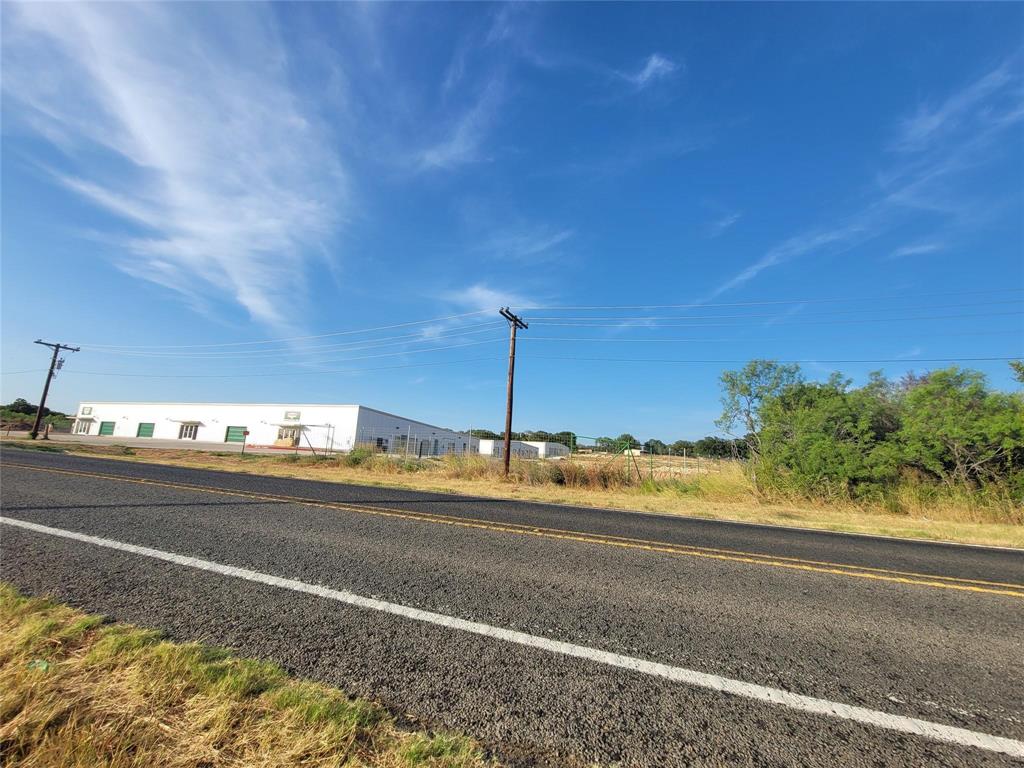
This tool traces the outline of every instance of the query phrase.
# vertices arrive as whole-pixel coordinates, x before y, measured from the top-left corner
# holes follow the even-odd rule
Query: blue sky
[[[720,371],[754,357],[801,360],[812,378],[839,368],[859,381],[876,368],[893,375],[942,366],[933,359],[1024,356],[1024,6],[1017,4],[402,4],[3,5],[2,397],[37,399],[47,352],[31,342],[39,337],[83,346],[54,383],[52,405],[69,409],[81,399],[358,402],[447,425],[501,428],[508,336],[495,311],[508,303],[531,323],[520,336],[515,427],[677,439],[714,432]],[[1005,362],[978,361],[996,386],[1013,387]]]

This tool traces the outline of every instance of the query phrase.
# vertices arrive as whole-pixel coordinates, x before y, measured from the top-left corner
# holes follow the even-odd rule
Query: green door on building
[[[99,434],[101,436],[112,436],[114,433],[115,422],[109,421],[105,421],[100,423]]]
[[[154,433],[154,423],[138,423],[137,437],[152,438]]]
[[[232,442],[245,443],[245,434],[248,429],[244,426],[228,426],[226,432],[225,442]]]

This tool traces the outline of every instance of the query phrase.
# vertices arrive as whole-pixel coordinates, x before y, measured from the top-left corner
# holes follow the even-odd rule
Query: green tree
[[[737,427],[743,429],[751,454],[760,454],[761,409],[766,400],[783,392],[788,387],[803,380],[799,366],[795,364],[783,364],[768,360],[752,360],[741,371],[723,371],[720,380],[723,390],[722,398],[723,412],[716,424],[732,435]]]
[[[629,433],[623,433],[616,439],[616,443],[620,446],[624,445],[634,449],[641,446],[640,442]]]
[[[1009,364],[1017,381],[1024,385],[1024,361],[1020,360],[1012,360]]]
[[[707,436],[693,443],[693,455],[711,458],[740,458],[746,456],[746,441],[741,439],[727,439],[716,436]]]
[[[694,444],[692,441],[684,440],[677,440],[670,445],[670,450],[673,455],[694,455]]]
[[[899,435],[907,462],[932,474],[947,484],[975,485],[987,481],[1018,481],[1024,459],[1024,396],[990,391],[983,373],[954,367],[931,373],[926,382],[905,393],[902,404],[903,420]]]
[[[22,398],[17,398],[11,403],[2,408],[15,413],[33,415],[36,413],[38,406],[30,403],[26,400]],[[50,413],[50,409],[44,408],[43,413],[44,417]]]
[[[898,479],[899,461],[889,439],[898,426],[888,394],[888,383],[879,377],[860,390],[850,390],[850,382],[835,373],[826,383],[795,383],[764,402],[761,411],[762,484],[810,496],[850,498],[871,495],[893,484]]]
[[[561,431],[551,435],[551,440],[560,443],[569,447],[571,451],[576,451],[576,433],[569,431]]]

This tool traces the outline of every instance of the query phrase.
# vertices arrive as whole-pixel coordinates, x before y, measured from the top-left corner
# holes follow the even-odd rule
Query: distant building
[[[569,456],[571,452],[568,446],[561,443],[548,441],[523,441],[528,445],[538,448],[539,458],[559,458]]]
[[[383,453],[412,456],[430,456],[477,453],[480,441],[467,433],[455,431],[359,405],[124,402],[81,402],[74,418],[73,434],[103,437],[246,444],[254,446],[348,451],[361,446]]]
[[[495,458],[504,458],[504,440],[500,439],[483,439],[479,440],[479,451],[481,455],[488,456]],[[523,458],[530,458],[534,459],[539,458],[539,451],[535,444],[531,444],[520,440],[512,440],[510,443],[510,452],[512,456]]]

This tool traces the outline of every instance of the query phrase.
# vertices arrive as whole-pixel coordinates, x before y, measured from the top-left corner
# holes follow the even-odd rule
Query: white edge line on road
[[[0,517],[0,523],[35,532],[130,553],[200,570],[311,595],[326,599],[542,650],[641,673],[690,685],[785,707],[794,710],[842,719],[958,745],[973,747],[1017,757],[1024,757],[1024,742],[923,720],[840,703],[728,678],[614,653],[415,608],[260,572],[6,517]]]

